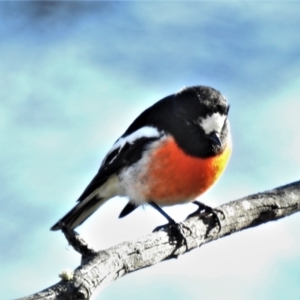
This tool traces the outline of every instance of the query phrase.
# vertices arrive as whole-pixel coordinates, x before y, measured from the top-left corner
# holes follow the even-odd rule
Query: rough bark
[[[22,298],[19,300],[54,299],[59,300],[90,299],[95,289],[101,285],[109,283],[129,273],[155,264],[168,259],[173,258],[199,247],[204,244],[239,231],[288,216],[300,210],[300,181],[298,181],[269,191],[252,195],[220,206],[215,209],[221,224],[221,229],[215,215],[211,213],[203,212],[197,216],[189,217],[180,224],[186,238],[185,243],[178,235],[174,234],[174,229],[167,226],[161,231],[152,233],[133,242],[124,242],[108,249],[97,252],[89,248],[78,234],[65,228],[63,231],[67,239],[74,249],[82,255],[81,265],[71,273],[61,274],[62,281],[42,291],[30,296]]]

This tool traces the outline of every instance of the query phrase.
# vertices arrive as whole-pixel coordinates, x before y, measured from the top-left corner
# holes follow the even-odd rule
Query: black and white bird
[[[124,217],[141,205],[150,204],[166,217],[170,223],[175,222],[162,209],[161,207],[192,202],[214,184],[223,172],[231,155],[231,141],[228,117],[229,106],[226,99],[216,90],[210,87],[202,86],[193,86],[182,90],[159,101],[147,109],[138,116],[120,138],[115,142],[103,161],[98,172],[79,198],[75,207],[53,226],[50,230],[59,230],[63,225],[73,229],[80,225],[108,200],[116,196],[126,196],[129,201],[118,217]]]

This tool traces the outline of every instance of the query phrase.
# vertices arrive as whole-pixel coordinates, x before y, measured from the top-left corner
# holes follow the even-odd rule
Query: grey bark
[[[77,233],[66,228],[63,231],[68,241],[82,256],[81,264],[69,277],[67,273],[62,276],[62,280],[56,284],[42,291],[28,297],[20,298],[20,300],[54,299],[61,300],[90,299],[96,288],[104,284],[108,284],[122,276],[142,268],[148,267],[165,260],[177,257],[202,245],[233,233],[256,226],[288,216],[300,210],[300,181],[298,181],[269,191],[248,196],[243,198],[220,206],[215,209],[221,224],[221,229],[214,214],[204,212],[194,217],[189,217],[180,224],[186,238],[186,243],[183,243],[170,227],[166,226],[162,231],[152,233],[133,242],[125,242],[105,250],[95,251],[89,247]]]

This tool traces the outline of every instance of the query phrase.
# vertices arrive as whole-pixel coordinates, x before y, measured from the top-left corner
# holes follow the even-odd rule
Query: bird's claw
[[[225,217],[225,215],[223,211],[216,209],[215,209],[200,202],[196,201],[192,202],[198,206],[198,209],[187,217],[188,218],[192,217],[197,216],[203,211],[214,216],[216,222],[218,225],[219,229],[219,233],[222,227],[221,224],[221,221],[217,213],[217,212],[223,215],[224,219]]]
[[[171,240],[174,244],[175,241],[180,247],[183,244],[188,248],[187,238],[185,233],[184,230],[188,230],[191,234],[191,229],[185,225],[181,223],[176,223],[175,221],[164,225],[161,225],[157,227],[153,230],[153,232],[157,232],[165,229],[168,228],[171,234]]]

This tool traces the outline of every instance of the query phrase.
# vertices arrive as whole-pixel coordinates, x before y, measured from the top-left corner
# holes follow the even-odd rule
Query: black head
[[[219,153],[226,147],[229,130],[228,116],[229,108],[226,98],[223,97],[220,92],[210,87],[202,86],[196,86],[183,89],[173,96],[174,112],[178,121],[185,130],[178,134],[177,139],[176,139],[182,146],[185,145],[186,151],[192,155],[205,157],[214,155]],[[190,134],[189,136],[182,135],[187,132],[186,130],[189,130]]]
[[[189,155],[203,157],[209,157],[220,153],[226,146],[229,133],[229,124],[227,118],[229,107],[225,98],[216,90],[212,88],[204,86],[195,86],[186,88],[175,94],[166,97],[144,111],[129,127],[123,135],[123,137],[128,135],[146,126],[154,127],[160,131],[173,136],[178,145]]]

